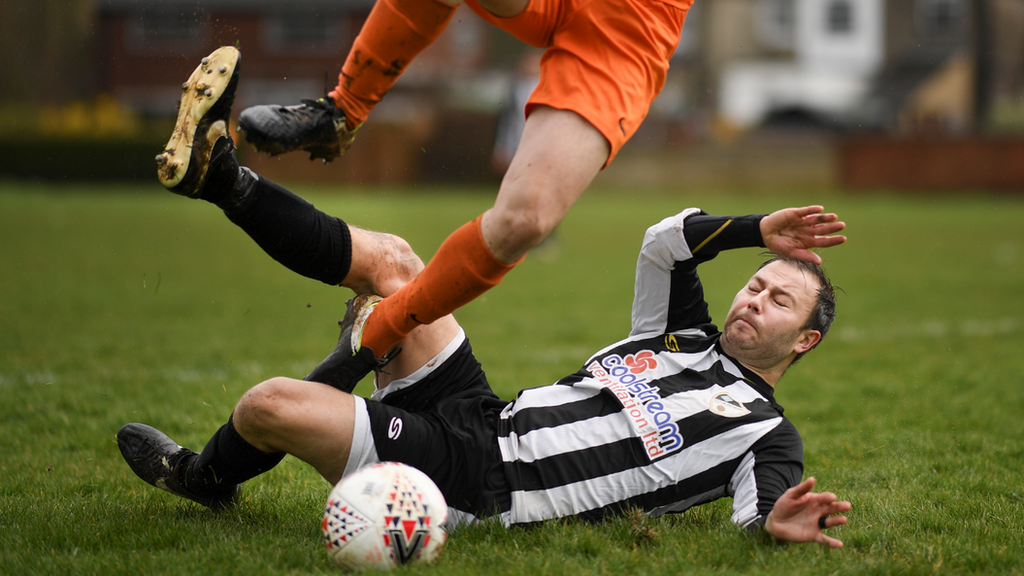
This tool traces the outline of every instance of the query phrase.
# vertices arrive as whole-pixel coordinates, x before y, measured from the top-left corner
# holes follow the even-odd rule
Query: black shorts
[[[412,465],[429,475],[441,490],[449,506],[476,516],[487,516],[508,511],[511,503],[510,494],[497,441],[496,427],[501,411],[508,403],[494,394],[479,363],[475,358],[468,340],[463,339],[457,350],[421,380],[384,397],[381,401],[366,401],[370,429],[378,458],[382,461],[396,461]]]

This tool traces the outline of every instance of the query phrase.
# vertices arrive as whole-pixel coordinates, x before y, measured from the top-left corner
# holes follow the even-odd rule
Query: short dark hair
[[[793,362],[793,365],[808,352],[813,349],[824,340],[836,316],[836,291],[829,277],[821,266],[813,263],[801,260],[776,256],[760,265],[758,271],[775,262],[782,262],[790,264],[798,268],[802,272],[809,273],[817,279],[819,286],[816,295],[816,302],[807,321],[801,329],[810,329],[817,330],[821,335],[819,341],[809,349],[797,355]]]

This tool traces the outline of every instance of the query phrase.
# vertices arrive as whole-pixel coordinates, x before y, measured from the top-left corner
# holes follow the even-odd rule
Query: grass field
[[[834,532],[847,543],[844,550],[778,545],[744,533],[730,524],[728,500],[666,519],[626,518],[598,525],[556,521],[532,530],[479,526],[455,532],[440,563],[407,571],[418,574],[860,574],[1024,574],[1024,200],[1007,198],[725,194],[595,193],[585,196],[559,229],[554,243],[539,250],[496,289],[458,313],[497,392],[510,399],[519,388],[542,385],[576,369],[587,355],[627,333],[636,250],[646,226],[691,204],[715,213],[762,212],[789,205],[820,202],[846,219],[850,242],[825,253],[827,268],[843,291],[833,334],[779,383],[777,397],[805,438],[806,474],[854,504],[849,525]],[[213,207],[144,188],[7,184],[0,188],[0,574],[334,574],[319,539],[319,517],[329,487],[309,467],[290,457],[270,473],[247,484],[241,505],[220,515],[149,487],[133,476],[118,454],[114,434],[125,421],[148,422],[197,449],[226,418],[238,397],[253,384],[274,375],[302,376],[332,347],[347,291],[297,277],[275,264]],[[301,189],[316,205],[357,225],[399,233],[427,258],[452,229],[487,208],[493,197],[486,191]],[[721,319],[735,292],[762,258],[752,249],[725,255],[701,268],[714,315]]]

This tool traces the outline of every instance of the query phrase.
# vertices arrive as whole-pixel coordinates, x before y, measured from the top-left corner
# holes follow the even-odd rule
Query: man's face
[[[820,332],[803,328],[809,318],[817,299],[818,281],[814,276],[808,275],[792,264],[782,261],[776,261],[759,270],[737,294],[728,313],[724,327],[721,342],[726,352],[751,368],[770,368],[787,359],[791,354],[806,351],[820,339]]]

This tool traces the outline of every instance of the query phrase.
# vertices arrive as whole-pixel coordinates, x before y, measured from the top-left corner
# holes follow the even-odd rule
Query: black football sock
[[[332,285],[339,285],[347,274],[351,265],[351,235],[347,223],[317,209],[310,203],[279,185],[256,174],[247,168],[241,167],[228,195],[217,203],[231,221],[241,228],[270,256],[296,273]]]
[[[222,138],[215,143],[211,153],[205,181],[200,191],[199,198],[218,204],[226,200],[230,201],[231,195],[237,195],[235,188],[238,184],[240,173],[240,168],[234,153],[236,149],[231,138]]]
[[[259,450],[244,439],[235,429],[231,417],[210,439],[201,453],[194,457],[191,462],[182,462],[179,468],[179,480],[190,490],[210,496],[222,493],[273,468],[284,458],[285,453],[269,453]]]

